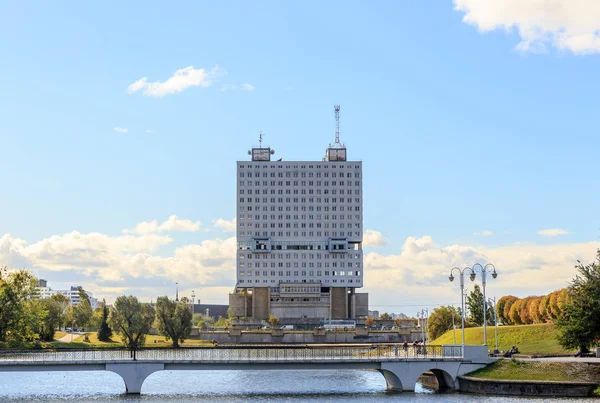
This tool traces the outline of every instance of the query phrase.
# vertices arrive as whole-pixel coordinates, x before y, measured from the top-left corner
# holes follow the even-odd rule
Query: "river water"
[[[124,395],[125,388],[120,376],[110,372],[0,372],[0,402],[141,402],[223,402],[227,403],[282,402],[302,403],[307,402],[347,402],[351,403],[412,402],[423,403],[446,402],[501,403],[517,401],[554,402],[572,402],[573,399],[524,398],[468,395],[456,393],[436,394],[419,387],[416,393],[387,393],[383,375],[374,371],[348,370],[323,370],[273,371],[164,371],[155,373],[148,377],[143,386],[141,395]],[[599,401],[594,399],[578,399],[582,401]]]

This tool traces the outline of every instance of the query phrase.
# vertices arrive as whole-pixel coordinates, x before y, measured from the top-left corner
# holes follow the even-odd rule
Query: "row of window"
[[[324,276],[360,276],[362,271],[332,271],[326,270],[324,272]],[[292,276],[296,277],[300,275],[304,277],[309,273],[308,275],[313,276],[315,275],[315,271],[285,271],[285,276]],[[247,272],[247,276],[260,276],[261,271],[254,271],[248,270]],[[269,271],[263,270],[262,272],[262,276],[268,276]],[[246,272],[242,271],[239,271],[239,276],[245,276]],[[277,271],[279,277],[283,276],[284,271]],[[322,271],[316,271],[316,276],[322,276]],[[270,276],[275,276],[276,271],[270,271]]]
[[[253,231],[238,231],[238,237],[249,237],[256,236],[254,237],[262,236],[266,237],[268,236],[274,237],[276,236],[281,237],[285,236],[288,237],[294,236],[295,237],[303,236],[301,237],[322,237],[320,236],[327,237],[333,236],[334,237],[340,236],[343,237],[361,237],[361,231],[316,231],[269,231]]]
[[[265,279],[262,280],[258,279],[253,280],[251,279],[244,280],[239,278],[238,283],[249,283],[247,284],[256,283],[268,283],[269,281],[274,284],[279,281],[274,279],[269,280]],[[325,283],[356,283],[360,284],[362,281],[362,279],[347,279],[349,280],[343,279],[334,279],[330,280],[326,280]],[[287,283],[297,283],[308,282],[305,280],[301,280],[295,279],[293,280],[286,280]],[[307,281],[309,282],[315,282],[313,279]]]
[[[281,197],[277,198],[273,197],[269,198],[264,197],[262,200],[263,203],[281,204],[285,202],[286,204],[293,203],[301,203],[305,204],[307,202],[307,198],[303,197],[300,198],[296,197],[292,198],[288,197],[284,199]],[[327,197],[323,198],[318,197],[316,200],[317,203],[327,204],[334,203],[336,204],[341,203],[345,203],[352,204],[352,198],[350,197],[346,198],[342,197],[339,198],[335,197],[331,198]],[[253,200],[250,196],[248,198],[240,197],[239,201],[242,203],[246,202],[251,204]],[[256,203],[261,203],[261,198],[255,196],[254,201]],[[308,198],[308,202],[313,204],[316,198]],[[354,203],[360,204],[360,198],[354,198]],[[353,206],[347,206],[350,208]]]
[[[272,211],[270,212],[278,211],[283,212],[285,206],[285,211],[304,211],[302,212],[310,211],[323,211],[330,212],[330,206],[315,206],[311,205],[307,207],[306,205],[298,206],[288,206],[262,205],[262,212]],[[261,211],[261,206],[243,206],[239,206],[239,212],[252,211]],[[332,206],[331,211],[336,211],[345,212],[345,206]],[[360,211],[360,206],[354,206],[354,211]],[[348,211],[352,211],[352,206],[348,206]]]
[[[278,164],[277,166],[274,164],[267,165],[267,164],[260,165],[256,164],[254,165],[250,164],[246,165],[243,164],[239,165],[239,169],[249,168],[253,168],[257,169],[264,168],[275,168],[282,169],[284,168],[284,164]],[[353,165],[351,164],[338,164],[340,165],[332,164],[323,164],[323,168],[329,168],[336,169],[334,168],[344,169],[342,168],[352,169]],[[288,169],[306,169],[307,165],[304,164],[300,165],[291,165],[285,164],[285,168]],[[308,165],[308,169],[314,169],[315,165]],[[359,169],[361,165],[354,165],[354,169]],[[318,164],[320,165],[316,165],[316,169],[321,169],[322,165]]]
[[[292,198],[288,197],[287,198],[279,197],[280,198],[270,197],[272,198],[263,197],[262,200],[263,203],[284,203],[284,199],[286,203],[307,203],[307,198],[304,197],[300,198],[296,197]],[[316,198],[316,203],[346,203],[351,204],[353,200],[351,197],[346,198],[342,197],[339,198],[335,197],[332,198],[327,197],[323,198]],[[253,200],[252,197],[245,198],[240,196],[239,202],[242,203],[246,202],[251,204]],[[255,197],[254,200],[255,203],[261,203],[261,197]],[[360,204],[360,198],[356,197],[358,198],[354,198],[355,203]],[[309,203],[314,203],[315,198],[308,198]]]
[[[326,298],[320,299],[322,298],[305,298],[307,297],[301,298],[289,298],[273,297],[275,298],[271,298],[271,302],[320,302],[324,302],[330,300]]]
[[[282,268],[284,267],[289,268],[293,267],[296,268],[302,267],[303,268],[313,268],[315,267],[320,268],[322,267],[329,268],[331,263],[327,262],[323,264],[319,262],[314,263],[314,262],[271,262],[269,267],[273,268],[277,267]],[[260,268],[260,263],[251,263],[239,262],[239,268],[247,267],[248,269],[253,268]],[[343,262],[332,262],[331,267],[336,268],[345,268],[347,263]],[[354,267],[354,268],[361,268],[361,263],[359,262],[354,263],[348,262],[346,267],[350,269]],[[265,262],[261,264],[263,268],[267,268],[269,264]]]
[[[238,257],[242,260],[245,259],[253,259],[257,260],[261,259],[265,260],[272,259],[270,260],[279,259],[308,259],[337,259],[343,260],[345,259],[350,260],[354,259],[355,260],[360,259],[361,255],[358,253],[349,253],[345,254],[333,253],[259,253],[255,254],[249,253],[240,253]]]
[[[329,223],[327,222],[323,224],[321,223],[288,223],[290,222],[284,223],[262,223],[262,228],[315,228],[331,228],[338,228],[338,223],[340,228],[342,229],[346,228],[346,224],[337,222]],[[239,222],[239,228],[242,229],[245,227],[250,228],[261,228],[260,223],[249,223]],[[361,227],[360,223],[354,223],[349,222],[347,225],[347,229],[355,228],[357,229]]]
[[[261,182],[257,180],[253,182],[254,181],[247,180],[249,181],[239,180],[239,187],[243,187],[246,186],[250,187],[254,186],[259,187],[293,187],[298,187],[315,186],[313,181],[308,181],[308,185],[306,181],[269,181],[271,182],[265,180]],[[328,181],[323,181],[323,186],[321,181],[316,181],[316,186],[322,186],[327,187],[333,190],[335,186],[341,187],[345,186],[349,188],[353,186],[360,188],[362,182],[358,181],[353,182],[349,180],[345,182],[343,181],[332,181],[330,186]],[[352,189],[348,189],[349,192]]]
[[[274,195],[276,189],[271,189],[265,188],[269,185],[264,185],[262,189],[240,189],[238,194],[254,194],[258,195],[262,193],[264,195],[270,194]],[[339,190],[339,194],[345,194],[345,189],[317,189],[313,193],[312,185],[309,185],[308,194],[316,194],[320,195],[322,191],[324,194],[328,194],[337,195]],[[281,189],[277,189],[277,194],[283,195],[285,190],[285,194],[289,195],[293,194],[297,195],[300,194],[307,195],[307,189]],[[360,195],[360,189],[354,189],[354,195]],[[352,190],[348,188],[348,195],[352,195]]]
[[[321,287],[319,286],[295,287],[297,286],[281,286],[279,292],[284,293],[320,293],[321,291]]]
[[[293,220],[300,220],[304,221],[309,220],[317,220],[321,221],[322,219],[327,220],[342,220],[346,219],[351,220],[353,215],[349,214],[347,215],[341,214],[340,215],[334,214],[331,215],[327,214],[323,215],[319,214],[314,215],[312,214],[307,215],[305,214],[293,214],[295,215],[287,214],[285,216],[282,214],[277,215],[273,214],[270,215],[264,214],[263,215],[257,214],[254,215],[250,214],[245,215],[241,213],[238,217],[239,220],[253,220],[251,219],[260,220],[277,220],[284,220],[288,221]],[[361,216],[358,214],[354,215],[354,220],[360,220]]]
[[[246,171],[246,172],[240,170],[239,175],[240,178],[248,177],[247,178],[255,177],[253,178],[261,178],[259,177],[268,178],[268,177],[275,178],[275,177],[282,178],[307,178],[305,177],[312,178],[330,178],[328,177],[335,178],[361,178],[360,172],[353,172],[355,173],[347,172],[345,175],[343,172],[337,173],[332,171],[331,176],[329,172],[298,172],[296,171],[292,172],[288,171],[284,172],[262,172],[262,176],[259,172]]]

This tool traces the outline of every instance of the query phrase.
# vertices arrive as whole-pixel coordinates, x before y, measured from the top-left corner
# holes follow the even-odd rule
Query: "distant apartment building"
[[[79,294],[79,286],[71,286],[70,289],[65,290],[53,289],[48,286],[48,282],[44,279],[40,279],[36,287],[36,295],[42,299],[49,298],[54,295],[59,294],[63,295],[70,300],[71,305],[77,305],[81,302]],[[92,309],[96,309],[98,306],[98,300],[94,298],[92,293],[88,291],[85,291],[89,298]]]
[[[347,161],[345,148],[336,135],[336,143],[326,150],[326,157],[321,160],[287,161],[271,161],[273,149],[260,146],[249,151],[251,161],[237,161],[237,259],[235,292],[230,295],[230,306],[234,316],[266,320],[272,314],[287,324],[299,319],[312,319],[317,322],[329,319],[354,319],[368,316],[368,294],[355,292],[363,286],[363,224],[362,161]]]
[[[368,317],[376,320],[379,319],[379,311],[377,310],[369,310],[368,313]]]

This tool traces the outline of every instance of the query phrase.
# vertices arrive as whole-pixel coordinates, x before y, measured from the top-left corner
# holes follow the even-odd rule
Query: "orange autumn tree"
[[[554,322],[561,318],[569,301],[569,296],[566,287],[543,296],[529,296],[525,298],[518,298],[514,296],[504,296],[498,300],[496,311],[499,321],[507,325],[521,325]]]

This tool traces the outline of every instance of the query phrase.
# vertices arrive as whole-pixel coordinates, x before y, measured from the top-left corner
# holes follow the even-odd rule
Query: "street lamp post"
[[[454,344],[456,344],[456,336],[455,332],[456,328],[455,324],[454,307],[452,304],[452,311],[451,309],[452,317],[452,324],[453,330]]]
[[[427,335],[428,311],[428,308],[425,308],[421,310],[421,317],[422,321],[421,326],[423,340],[423,344],[425,347]]]
[[[422,312],[420,311],[416,314],[418,322],[418,326],[420,327],[420,331],[421,339],[423,336],[423,325]]]
[[[472,282],[475,278],[475,272],[469,267],[462,269],[455,267],[450,271],[449,281],[453,283],[454,279],[453,272],[458,270],[460,283],[461,293],[461,318],[462,340],[462,345],[464,348],[465,342],[465,336],[464,329],[465,323],[464,318],[465,314],[464,305],[464,274],[466,271],[470,272],[470,279]]]
[[[487,310],[486,287],[486,276],[490,269],[493,270],[491,274],[494,279],[498,276],[495,268],[493,264],[487,264],[483,266],[477,262],[472,268],[473,276],[477,272],[481,273],[482,280],[483,296],[483,307],[484,321],[483,325],[484,333],[484,345],[487,346]]]
[[[498,350],[498,336],[497,332],[498,324],[497,320],[496,303],[496,298],[494,297],[495,298],[490,298],[489,297],[488,302],[492,303],[494,314],[494,323],[495,329],[494,327],[495,333],[495,347],[494,354],[497,354]]]

